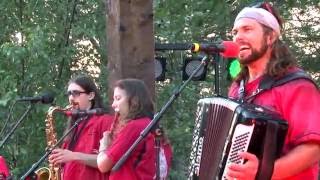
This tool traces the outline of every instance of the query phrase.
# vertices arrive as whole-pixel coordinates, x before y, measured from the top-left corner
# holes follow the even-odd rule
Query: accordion
[[[196,116],[192,145],[188,175],[188,180],[202,180],[225,179],[226,168],[229,163],[244,163],[245,161],[238,156],[238,152],[249,152],[255,154],[259,160],[259,167],[256,179],[270,179],[273,172],[273,166],[275,159],[279,157],[283,146],[288,126],[286,122],[277,114],[260,106],[252,104],[240,104],[232,100],[220,97],[212,97],[199,100]]]

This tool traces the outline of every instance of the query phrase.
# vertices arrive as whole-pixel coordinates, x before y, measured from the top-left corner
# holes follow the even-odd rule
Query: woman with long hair
[[[156,154],[155,143],[155,135],[150,132],[131,154],[118,171],[111,172],[110,171],[112,168],[135,141],[151,121],[154,113],[154,106],[150,95],[143,81],[136,79],[124,79],[119,81],[115,84],[112,108],[115,110],[116,114],[111,130],[104,133],[104,138],[101,139],[99,153],[97,160],[98,167],[101,172],[110,172],[110,180],[127,179],[133,180],[137,179],[155,179],[157,170],[158,170],[159,179],[165,179],[167,176],[171,161],[172,152],[171,147],[166,138],[162,138],[160,148],[158,155]],[[160,162],[156,163],[157,156],[159,156]]]

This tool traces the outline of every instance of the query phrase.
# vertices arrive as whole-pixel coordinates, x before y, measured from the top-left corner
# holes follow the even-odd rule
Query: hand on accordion
[[[232,180],[254,180],[258,170],[259,162],[258,158],[253,154],[246,152],[240,152],[239,155],[241,158],[245,159],[245,163],[243,164],[237,164],[233,163],[228,166],[227,173],[227,179]]]

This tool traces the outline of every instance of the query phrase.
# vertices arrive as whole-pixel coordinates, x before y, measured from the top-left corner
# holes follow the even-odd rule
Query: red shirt
[[[155,139],[153,134],[149,133],[133,152],[120,168],[116,171],[110,173],[109,180],[150,180],[155,179],[156,175],[156,158]],[[151,122],[149,118],[142,118],[138,119],[129,121],[127,125],[123,128],[115,138],[111,145],[106,152],[109,158],[115,163],[119,160],[122,156],[131,146],[134,142],[139,136],[143,129]],[[162,146],[162,155],[160,159],[166,159],[161,163],[162,170],[167,169],[166,174],[162,174],[162,176],[167,176],[169,168],[171,164],[172,153],[171,146],[167,144],[166,146]]]
[[[281,114],[284,119],[288,121],[288,132],[286,136],[285,143],[283,150],[283,154],[285,154],[300,144],[310,142],[314,142],[320,144],[320,91],[309,81],[302,79],[298,79],[277,87],[275,87],[256,96],[252,103],[262,105]],[[315,163],[313,166],[294,176],[289,178],[291,180],[299,180],[303,179],[314,180],[318,180],[318,163]],[[246,96],[251,95],[257,88],[262,78],[259,78],[245,85]],[[235,83],[233,83],[229,91],[229,97],[237,99],[239,86]]]
[[[9,170],[6,163],[5,159],[1,156],[0,157],[0,174],[2,174],[6,177],[10,176],[9,175]]]
[[[113,118],[113,116],[107,115],[101,116],[92,116],[87,123],[81,132],[77,141],[77,142],[72,151],[76,152],[80,152],[90,154],[97,154],[98,152],[100,139],[103,137],[103,132],[110,129]],[[91,180],[89,179],[96,180],[107,180],[108,178],[107,173],[102,173],[96,168],[88,166],[80,162],[74,161],[70,161],[72,162],[65,163],[63,167],[63,180]],[[79,125],[77,129],[81,129],[85,121],[82,121]],[[68,143],[64,143],[63,147],[67,147]]]

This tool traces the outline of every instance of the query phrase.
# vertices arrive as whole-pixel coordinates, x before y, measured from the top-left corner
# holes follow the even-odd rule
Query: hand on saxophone
[[[59,149],[54,149],[50,155],[49,156],[49,162],[55,164],[59,164],[71,161],[76,160],[76,157],[75,157],[73,152],[69,150],[65,149],[63,149],[57,148]]]
[[[111,139],[110,135],[110,131],[105,131],[103,134],[103,136],[101,140],[100,139],[99,153],[106,150],[109,145],[110,145]]]

